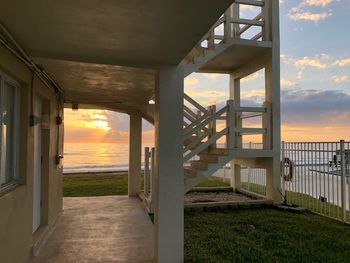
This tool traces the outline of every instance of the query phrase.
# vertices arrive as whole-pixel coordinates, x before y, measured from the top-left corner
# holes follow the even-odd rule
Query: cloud
[[[335,61],[333,65],[339,66],[340,67],[344,67],[350,65],[350,58],[346,58],[344,59],[343,59]]]
[[[321,58],[304,57],[300,59],[299,59],[294,62],[294,65],[299,68],[303,69],[306,67],[311,67],[321,69],[325,69],[327,66],[327,64],[323,62]]]
[[[327,12],[315,13],[308,12],[293,11],[287,15],[293,20],[296,21],[301,20],[318,22],[332,16],[332,14],[331,12]]]
[[[333,1],[334,0],[303,0],[302,2],[295,7],[291,9],[288,13],[288,17],[293,20],[296,21],[302,20],[305,21],[309,21],[318,22],[327,18],[333,15],[332,11],[330,10],[324,10],[324,8],[330,5]],[[313,11],[315,12],[310,11],[310,7],[319,7],[323,9],[317,12]]]
[[[348,76],[344,75],[335,75],[331,77],[331,78],[334,82],[339,84],[340,83],[344,83],[348,81]]]
[[[296,85],[297,83],[286,79],[282,78],[280,82],[281,84],[281,86],[287,87],[291,87]]]
[[[198,84],[199,82],[197,78],[193,77],[187,77],[186,79],[185,77],[184,85],[189,86],[193,86]]]
[[[322,91],[316,90],[281,90],[281,99],[282,119],[284,123],[296,125],[308,125],[306,126],[317,125],[321,126],[328,125],[344,125],[350,123],[350,95],[342,91],[326,90]]]
[[[256,72],[242,79],[241,80],[242,83],[246,83],[257,79],[261,76],[260,73],[261,72]]]
[[[305,6],[320,6],[324,7],[329,5],[334,1],[332,0],[303,0],[301,4]]]

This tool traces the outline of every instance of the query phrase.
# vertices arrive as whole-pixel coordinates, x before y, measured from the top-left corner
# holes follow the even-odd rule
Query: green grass
[[[229,186],[229,184],[225,183],[224,183],[222,179],[220,179],[213,177],[209,177],[208,179],[197,186],[198,187],[218,187]]]
[[[218,212],[186,212],[185,217],[185,261],[190,263],[199,262],[214,263],[237,262],[349,262],[350,256],[350,227],[329,219],[309,213],[297,213],[282,211],[272,208],[252,208],[248,209],[230,210]]]
[[[63,197],[79,197],[94,196],[117,195],[127,195],[128,191],[128,175],[125,173],[93,173],[89,174],[67,174],[63,176]],[[204,187],[227,186],[227,184],[223,183],[222,180],[214,178],[210,178],[198,186]]]
[[[127,174],[123,173],[94,173],[90,174],[68,174],[63,176],[63,197],[79,197],[94,196],[117,195],[126,195],[128,192],[128,179]]]
[[[341,211],[341,207],[330,203],[323,202],[317,199],[306,194],[299,193],[287,191],[287,203],[299,206],[310,210],[311,211],[329,216],[338,219],[342,219]],[[262,185],[251,183],[250,187],[250,191],[261,195],[265,195],[266,191],[266,187]],[[248,190],[248,183],[242,181],[241,186],[243,189]],[[350,213],[347,212],[348,221],[350,221]]]
[[[301,214],[277,210],[273,208],[249,208],[251,209],[229,210],[218,212],[185,212],[185,256],[186,262],[211,263],[240,262],[349,262],[350,254],[350,227],[329,219],[309,213]],[[94,174],[63,175],[64,190],[64,196],[78,197],[87,196],[120,195],[127,195],[128,175],[124,173],[100,173]],[[219,179],[211,178],[201,184],[202,187],[217,186],[228,186]],[[260,186],[255,186],[255,190],[264,193],[265,189]]]

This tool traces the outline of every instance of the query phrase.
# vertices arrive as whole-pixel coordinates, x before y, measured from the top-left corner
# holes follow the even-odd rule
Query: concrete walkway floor
[[[59,219],[54,230],[40,249],[38,255],[29,262],[34,263],[88,263],[86,262],[103,263],[114,262],[147,263],[151,262],[153,241],[152,240],[152,224],[148,216],[144,210],[141,201],[137,198],[130,198],[126,196],[109,196],[105,197],[64,198],[63,202],[64,206],[64,210],[62,215]]]

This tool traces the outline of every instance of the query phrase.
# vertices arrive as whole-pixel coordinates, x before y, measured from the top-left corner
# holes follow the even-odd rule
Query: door
[[[42,140],[41,126],[42,106],[42,101],[38,97],[35,101],[34,110],[35,119],[34,132],[34,167],[33,190],[33,226],[32,230],[33,234],[39,227],[41,222],[41,176],[42,168],[41,170],[42,156],[42,146],[41,148]]]

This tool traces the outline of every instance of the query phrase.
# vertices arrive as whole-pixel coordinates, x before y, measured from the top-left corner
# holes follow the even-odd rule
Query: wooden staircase
[[[184,139],[183,147],[184,175],[185,192],[187,192],[235,158],[241,158],[268,157],[272,154],[269,143],[270,135],[269,123],[271,119],[271,113],[270,104],[266,102],[262,107],[241,107],[232,100],[227,101],[227,105],[217,111],[215,106],[211,106],[207,109],[185,94],[184,121],[183,135]],[[259,150],[255,149],[242,149],[242,136],[247,134],[263,134],[264,140],[264,149]],[[242,120],[251,116],[255,117],[261,115],[263,118],[263,128],[246,128],[242,127]],[[226,120],[226,126],[218,130],[217,120]],[[219,148],[217,145],[218,140],[224,141],[225,148]]]

